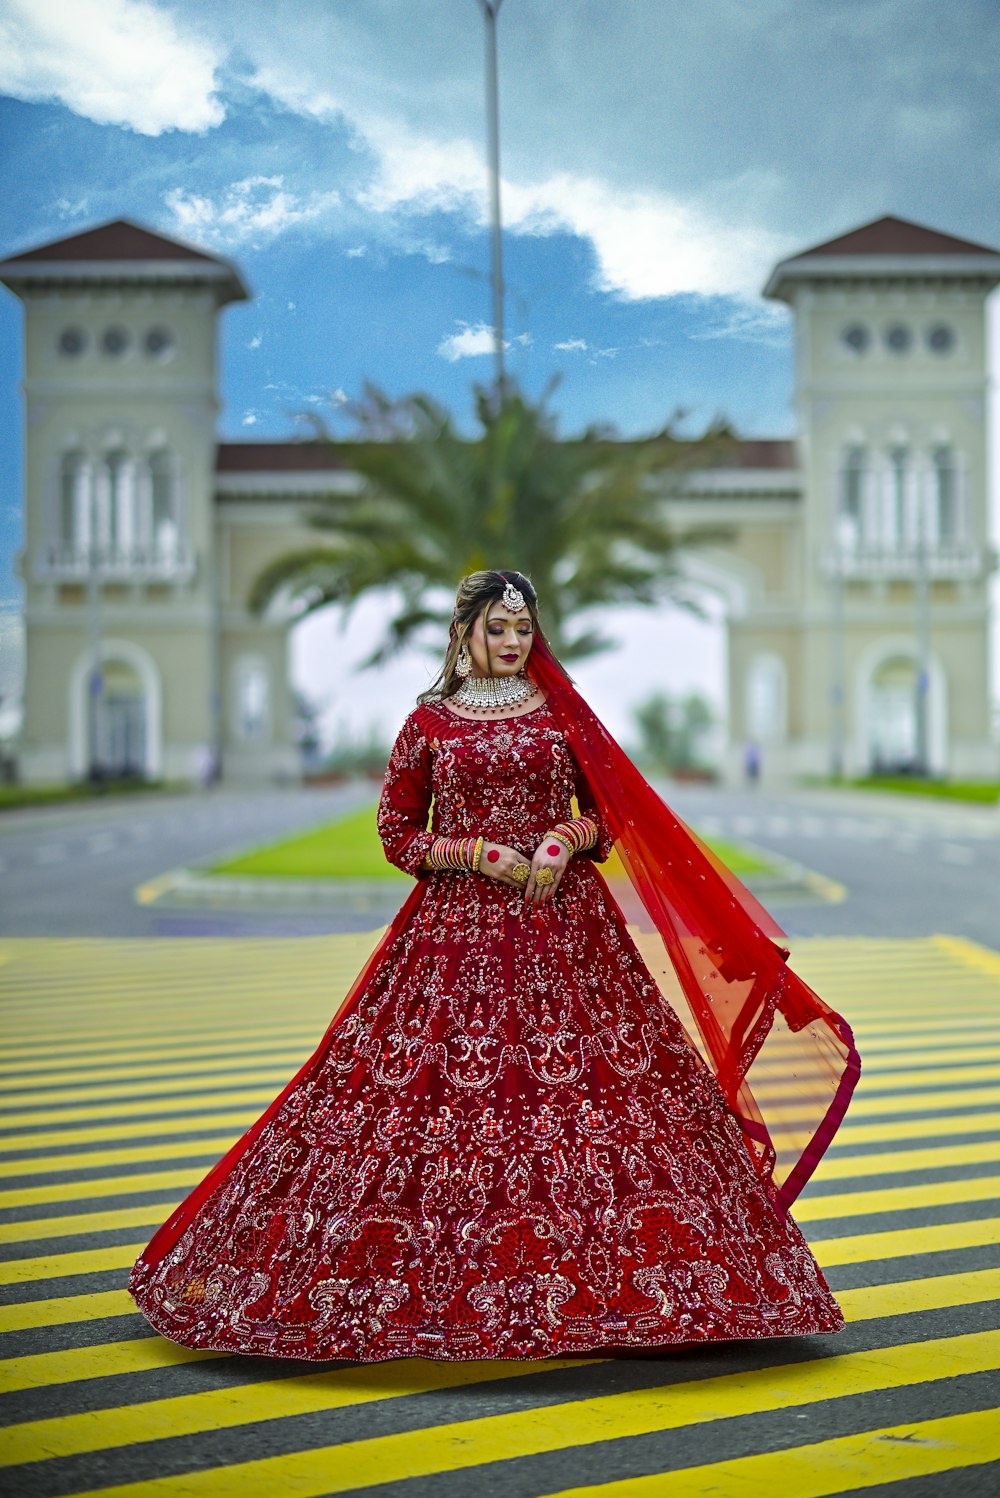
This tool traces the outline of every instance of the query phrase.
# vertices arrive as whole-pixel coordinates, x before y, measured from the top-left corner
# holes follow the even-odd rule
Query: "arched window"
[[[900,550],[906,546],[910,536],[909,514],[910,454],[906,447],[896,446],[891,449],[889,455],[889,498],[886,532],[887,543],[892,548]]]
[[[171,454],[166,448],[159,448],[149,453],[148,462],[151,538],[154,551],[161,557],[172,557],[177,549],[179,538],[179,526],[177,512],[177,491],[174,462]]]
[[[787,734],[787,684],[785,663],[776,652],[767,651],[756,654],[750,662],[746,678],[746,730],[749,737],[759,743],[783,742]]]
[[[114,555],[119,554],[132,544],[134,533],[134,498],[133,465],[128,453],[124,449],[116,448],[106,453],[103,462],[104,487],[103,522],[103,538],[110,552]]]
[[[860,546],[865,539],[868,528],[866,513],[866,501],[868,458],[866,450],[860,446],[852,446],[846,452],[841,474],[840,526],[838,530],[838,538],[841,544],[852,550]]]
[[[233,724],[236,738],[243,743],[257,743],[265,741],[269,737],[270,721],[270,681],[266,662],[255,656],[244,656],[236,662],[234,672]]]
[[[940,542],[946,545],[959,539],[957,468],[953,450],[946,444],[935,448],[932,453],[932,501],[933,509],[932,532]]]
[[[75,449],[63,454],[60,461],[58,493],[58,508],[56,520],[56,542],[62,548],[71,548],[86,545],[89,529],[89,471],[85,455],[82,451]]]

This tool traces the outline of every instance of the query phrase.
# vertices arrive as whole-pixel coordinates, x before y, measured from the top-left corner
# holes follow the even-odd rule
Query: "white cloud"
[[[173,214],[178,230],[202,242],[213,241],[236,243],[261,237],[273,237],[291,227],[315,220],[341,200],[337,191],[315,192],[304,198],[286,189],[283,175],[268,176],[254,175],[233,183],[216,199],[176,187],[165,194],[164,202]]]
[[[684,294],[756,296],[772,264],[796,244],[754,220],[751,205],[760,198],[759,185],[738,180],[715,184],[719,205],[717,210],[655,185],[640,189],[620,186],[614,177],[561,170],[538,177],[506,175],[501,184],[502,216],[506,233],[541,237],[566,232],[591,242],[596,262],[592,288],[630,301]],[[336,100],[324,89],[310,91],[300,78],[288,79],[273,65],[258,72],[253,81],[286,106],[313,117],[346,119],[358,145],[368,150],[374,163],[369,183],[353,195],[358,207],[391,221],[443,212],[459,215],[480,227],[488,223],[487,176],[483,147],[461,134],[446,138],[415,127],[407,119],[382,116],[360,97]],[[403,247],[436,257],[423,242]],[[733,212],[734,198],[743,205],[743,219]]]
[[[26,101],[56,100],[83,117],[100,124],[119,125],[152,137],[169,130],[202,132],[221,123],[226,113],[214,89],[221,56],[201,37],[182,34],[172,16],[146,0],[6,0],[0,20],[0,91]]]
[[[966,111],[955,103],[938,105],[928,104],[907,104],[899,106],[895,113],[895,123],[898,129],[918,146],[931,147],[950,140],[960,133],[967,123]]]
[[[244,413],[240,424],[245,427],[256,425],[259,420],[259,414],[253,410],[249,410]]]
[[[572,338],[553,345],[554,349],[561,351],[585,351],[589,348],[586,340],[579,338]]]
[[[247,343],[246,347],[251,350],[255,350],[261,347],[263,340],[263,335],[260,333],[255,333]]]
[[[505,218],[513,232],[542,235],[568,231],[591,242],[595,256],[594,289],[631,301],[689,293],[755,296],[769,266],[791,247],[788,240],[761,226],[717,218],[707,210],[660,189],[621,189],[613,182],[560,173],[540,182],[504,185]]]
[[[451,362],[455,362],[464,357],[472,357],[493,354],[495,346],[494,328],[484,323],[473,325],[460,323],[460,331],[444,338],[435,352]],[[508,349],[509,343],[504,340],[504,347]]]
[[[502,217],[506,233],[536,237],[565,232],[590,241],[595,255],[592,289],[632,301],[690,293],[755,297],[774,262],[796,247],[797,241],[768,228],[767,217],[782,185],[775,172],[743,171],[736,178],[713,179],[701,193],[672,191],[649,178],[649,186],[623,186],[612,162],[606,171],[510,169],[501,182]],[[347,122],[357,152],[368,151],[372,164],[370,181],[353,195],[356,205],[392,222],[442,212],[460,216],[479,227],[488,223],[488,178],[477,113],[475,136],[467,133],[464,119],[446,120],[443,128],[413,117],[411,107],[421,92],[410,83],[406,109],[391,116],[372,103],[373,88],[361,91],[344,75],[339,94],[272,59],[258,68],[253,82],[284,106],[309,117]],[[516,159],[533,163],[539,156],[522,154]],[[427,251],[420,243],[407,248]]]
[[[764,346],[784,348],[790,343],[792,331],[792,318],[788,308],[770,302],[742,303],[733,299],[722,311],[721,320],[688,334],[694,340],[728,339],[759,344]]]
[[[367,247],[363,245],[346,248],[345,255],[349,258],[359,258],[367,255]]]

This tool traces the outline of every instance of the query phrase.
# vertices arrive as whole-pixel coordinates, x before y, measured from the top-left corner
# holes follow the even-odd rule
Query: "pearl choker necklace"
[[[469,676],[453,694],[451,700],[458,705],[481,711],[520,704],[534,692],[534,684],[524,676],[523,670],[510,677]]]

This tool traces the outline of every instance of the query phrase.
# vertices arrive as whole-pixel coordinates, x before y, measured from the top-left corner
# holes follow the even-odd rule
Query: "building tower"
[[[987,446],[988,389],[985,298],[1000,281],[1000,252],[889,216],[803,252],[775,267],[764,294],[790,303],[796,319],[796,398],[804,497],[799,564],[805,580],[799,662],[802,734],[796,769],[920,770],[960,777],[996,774],[996,752],[990,733],[989,576],[996,563],[989,541]]]
[[[217,313],[248,294],[239,273],[227,262],[121,219],[0,261],[0,278],[24,303],[25,488],[26,544],[17,564],[25,586],[26,685],[19,763],[25,782],[66,781],[96,772],[189,780],[218,759],[222,745],[217,536],[214,515],[217,398]]]

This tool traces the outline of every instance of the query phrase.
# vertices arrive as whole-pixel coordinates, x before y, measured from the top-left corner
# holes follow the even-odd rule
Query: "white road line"
[[[64,845],[56,844],[42,845],[35,850],[34,861],[38,864],[50,864],[65,861],[68,856],[67,850]]]
[[[800,835],[808,837],[824,838],[829,835],[828,824],[821,818],[809,816],[799,816],[797,823],[797,831]]]

